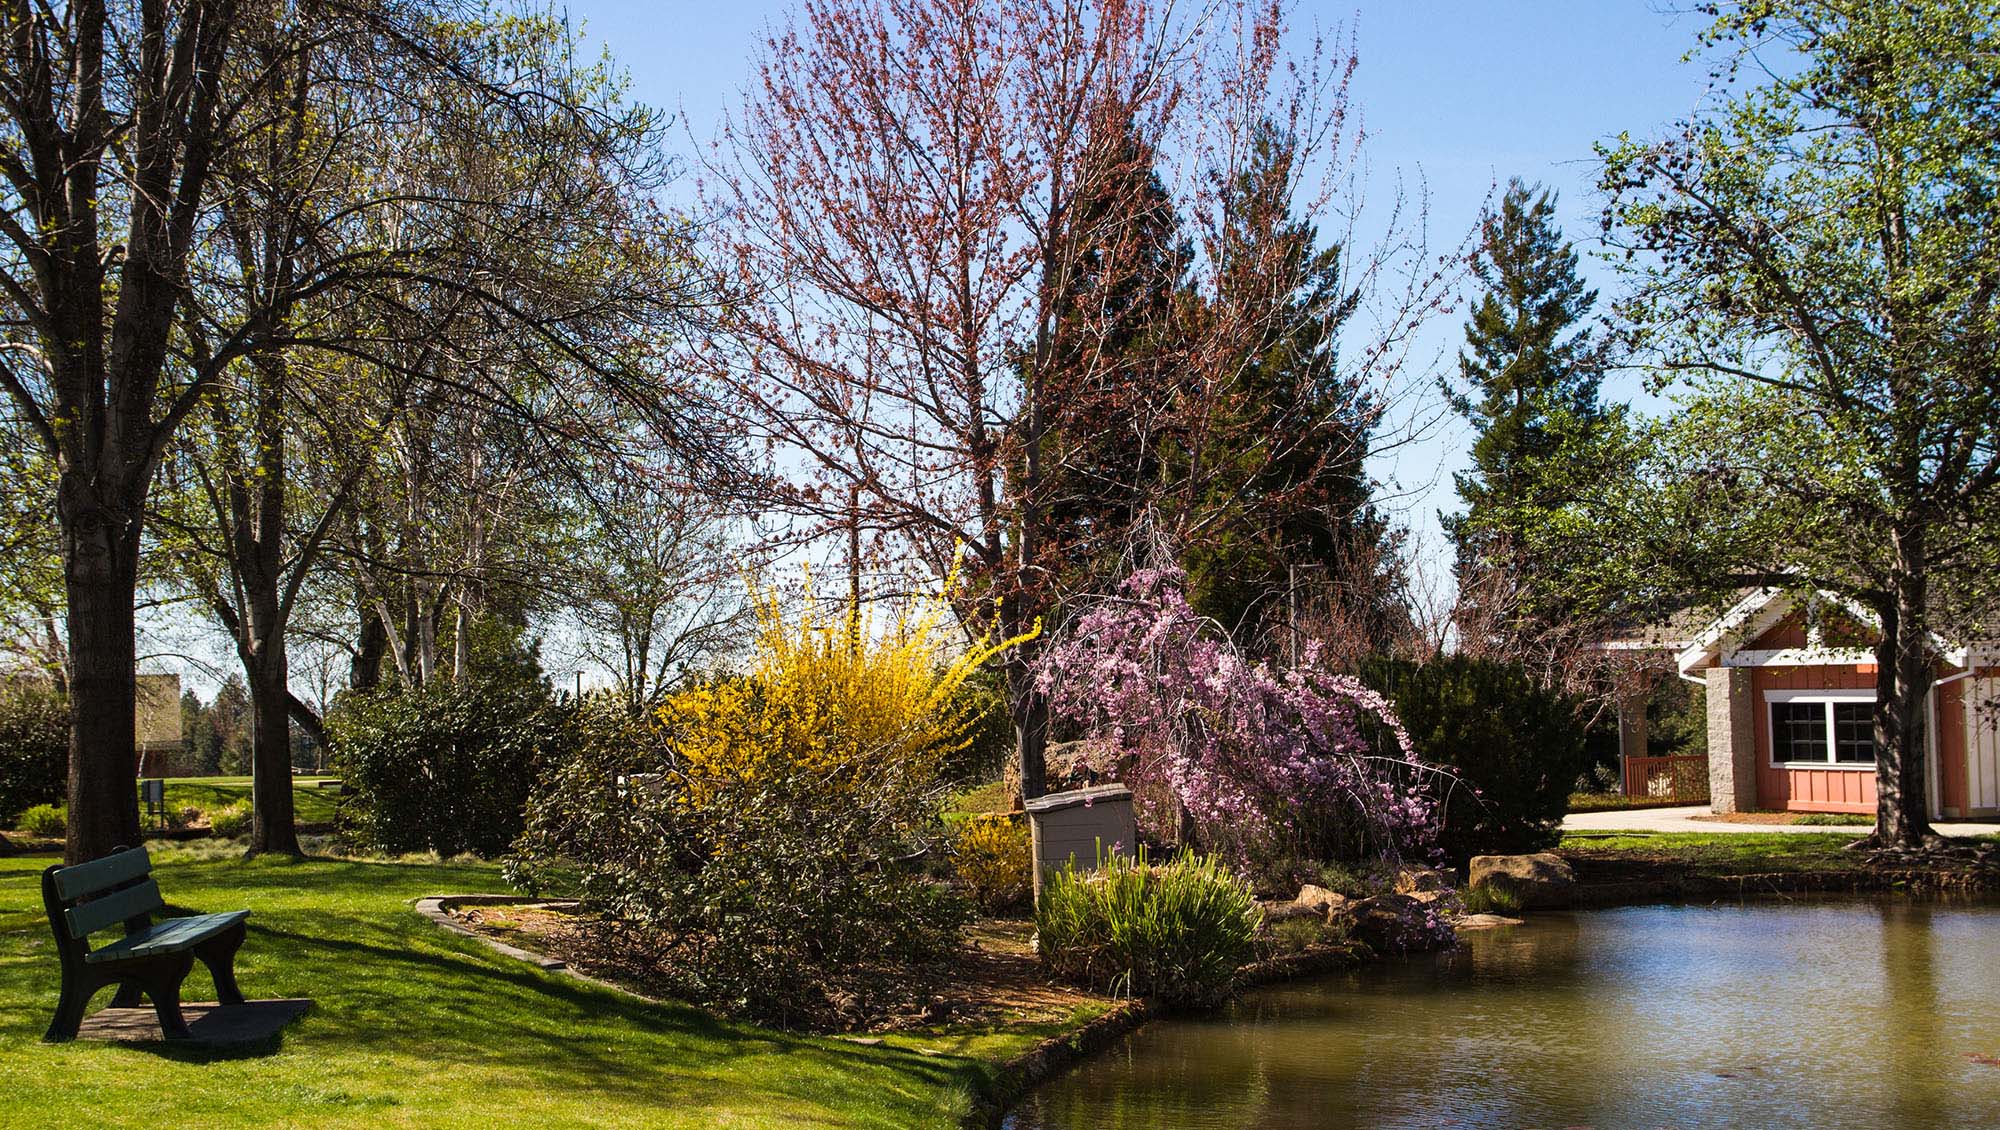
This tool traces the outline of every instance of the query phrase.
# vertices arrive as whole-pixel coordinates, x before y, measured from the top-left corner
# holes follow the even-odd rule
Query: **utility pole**
[[[850,646],[851,651],[859,651],[859,619],[861,603],[861,563],[860,508],[861,484],[855,483],[850,486],[847,529],[848,545],[849,600],[848,607]]]
[[[1288,585],[1287,598],[1287,630],[1289,665],[1296,670],[1298,663],[1298,646],[1296,583],[1296,563],[1287,562]]]

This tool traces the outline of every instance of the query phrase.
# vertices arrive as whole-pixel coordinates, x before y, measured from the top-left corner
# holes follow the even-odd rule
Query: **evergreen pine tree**
[[[1371,639],[1391,634],[1405,613],[1398,596],[1397,534],[1370,500],[1373,485],[1364,467],[1380,406],[1339,366],[1339,332],[1358,307],[1359,293],[1345,285],[1341,246],[1320,246],[1316,226],[1292,217],[1289,207],[1296,147],[1278,127],[1267,122],[1255,138],[1251,159],[1227,190],[1218,301],[1232,307],[1226,315],[1238,326],[1254,327],[1234,374],[1238,420],[1225,433],[1244,474],[1223,482],[1223,498],[1211,499],[1225,517],[1188,552],[1191,600],[1199,610],[1245,636],[1282,614],[1289,616],[1303,589],[1311,602]]]
[[[1159,430],[1181,376],[1174,335],[1193,253],[1169,194],[1155,170],[1156,153],[1126,122],[1108,114],[1089,150],[1090,171],[1079,180],[1087,192],[1072,203],[1067,221],[1084,247],[1078,269],[1061,280],[1057,337],[1049,351],[1046,411],[1051,423],[1044,454],[1050,560],[1068,562],[1066,585],[1086,589],[1106,584],[1124,556],[1126,540],[1160,475],[1165,438]]]
[[[250,769],[251,707],[247,685],[240,674],[232,672],[218,689],[207,709],[207,717],[214,734],[216,771],[226,775],[246,774]]]
[[[1597,396],[1608,362],[1605,344],[1588,325],[1598,295],[1578,275],[1578,256],[1557,223],[1554,194],[1511,180],[1498,209],[1484,217],[1473,269],[1485,289],[1468,322],[1457,384],[1443,382],[1449,403],[1473,426],[1472,469],[1454,477],[1465,512],[1443,519],[1456,548],[1455,574],[1463,594],[1461,628],[1495,634],[1502,645],[1534,633],[1562,616],[1546,599],[1522,599],[1507,609],[1479,608],[1495,592],[1526,593],[1524,587],[1503,583],[1519,572],[1520,531],[1535,511],[1560,500],[1547,498],[1538,471],[1568,446],[1582,442],[1607,418]],[[1533,592],[1555,591],[1541,584]]]

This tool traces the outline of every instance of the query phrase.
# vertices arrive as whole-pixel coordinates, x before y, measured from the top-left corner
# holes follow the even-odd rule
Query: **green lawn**
[[[1573,813],[1632,810],[1679,806],[1686,803],[1678,800],[1664,800],[1648,797],[1630,797],[1617,793],[1571,793],[1568,800],[1568,811]]]
[[[239,958],[240,981],[252,997],[308,996],[317,1002],[313,1012],[287,1030],[279,1049],[231,1058],[176,1046],[128,1047],[81,1041],[55,1047],[38,1042],[57,998],[57,970],[36,884],[47,857],[0,858],[0,1126],[424,1127],[940,1127],[954,1124],[996,1060],[1023,1049],[1048,1029],[896,1036],[877,1047],[783,1034],[717,1020],[691,1009],[643,1002],[498,956],[417,916],[408,903],[422,894],[505,890],[494,866],[433,863],[209,859],[163,851],[156,872],[169,904],[196,912],[250,907],[249,938]],[[206,999],[211,991],[199,966],[188,982],[188,999]]]
[[[1867,856],[1846,849],[1866,829],[1824,833],[1664,833],[1612,834],[1581,832],[1564,834],[1561,849],[1587,857],[1644,859],[1688,864],[1716,874],[1859,869],[1872,866]],[[1964,846],[1978,846],[2000,842],[2000,836],[1954,841]]]
[[[251,781],[249,777],[187,777],[166,779],[164,789],[165,802],[170,809],[199,808],[205,813],[239,802],[249,802],[251,798]],[[294,780],[294,799],[296,820],[302,824],[332,823],[337,799],[334,789],[318,787],[317,782],[326,778],[301,777]]]

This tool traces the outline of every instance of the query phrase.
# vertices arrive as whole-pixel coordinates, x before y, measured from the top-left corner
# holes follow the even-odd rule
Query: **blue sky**
[[[1323,4],[1303,0],[1293,20],[1299,30],[1356,28],[1361,62],[1354,92],[1370,136],[1371,196],[1378,201],[1399,175],[1406,184],[1421,179],[1429,191],[1431,244],[1442,251],[1461,242],[1494,187],[1517,175],[1558,189],[1565,228],[1586,252],[1598,228],[1591,144],[1624,130],[1646,135],[1695,109],[1705,91],[1703,70],[1679,62],[1701,21],[1669,11],[1666,0],[1382,0]],[[674,145],[711,137],[718,117],[750,78],[750,58],[766,27],[785,16],[791,0],[570,0],[570,16],[629,72],[634,98],[681,113],[686,129],[673,131]],[[1419,569],[1448,582],[1450,553],[1442,540],[1436,515],[1457,508],[1450,475],[1465,465],[1469,433],[1449,423],[1373,463],[1403,521],[1415,532]],[[212,694],[217,673],[235,668],[225,646],[203,625],[160,624],[149,648],[205,695]],[[1456,371],[1453,357],[1462,337],[1462,311],[1433,321],[1417,354],[1441,370]],[[1607,397],[1631,400],[1642,396],[1636,375],[1608,382]],[[1585,266],[1606,296],[1616,292],[1616,277],[1588,257]],[[295,660],[296,684],[312,695],[304,672],[315,665],[302,655]],[[334,656],[330,671],[344,669],[345,657]],[[1427,388],[1434,373],[1419,374]]]
[[[1591,145],[1625,130],[1644,136],[1695,109],[1704,92],[1703,70],[1679,61],[1703,21],[1652,0],[1391,0],[1386,2],[1298,4],[1295,28],[1356,28],[1361,62],[1355,93],[1371,138],[1368,154],[1378,201],[1397,178],[1429,188],[1431,246],[1453,248],[1473,226],[1483,201],[1512,175],[1557,188],[1566,230],[1585,249],[1598,230]],[[705,140],[750,76],[750,57],[767,26],[784,18],[790,0],[646,3],[641,0],[575,0],[569,11],[588,37],[606,45],[631,76],[635,98],[678,111],[689,135]],[[1375,469],[1414,532],[1427,568],[1439,568],[1438,511],[1456,507],[1449,473],[1464,466],[1469,432],[1449,423],[1377,460]],[[1434,368],[1451,369],[1462,330],[1462,312],[1435,320],[1418,355]],[[1606,395],[1623,400],[1643,397],[1636,376],[1610,381]],[[1594,260],[1586,266],[1607,297],[1617,289],[1616,277]]]

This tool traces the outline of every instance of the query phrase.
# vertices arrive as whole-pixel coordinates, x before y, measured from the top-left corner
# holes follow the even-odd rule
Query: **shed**
[[[1046,795],[1028,800],[1024,804],[1030,823],[1033,857],[1035,861],[1034,890],[1038,900],[1045,871],[1059,870],[1073,859],[1081,867],[1091,867],[1112,854],[1131,854],[1136,842],[1136,825],[1131,792],[1125,785],[1113,783]]]

